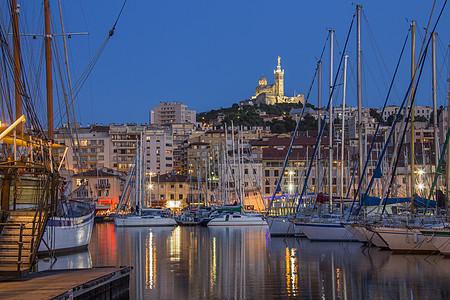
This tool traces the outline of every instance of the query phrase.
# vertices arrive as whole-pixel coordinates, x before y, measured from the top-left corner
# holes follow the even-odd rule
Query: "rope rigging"
[[[100,47],[83,72],[79,78],[75,83],[73,87],[72,95],[74,96],[70,99],[69,106],[73,106],[76,98],[87,79],[91,73],[94,67],[98,61],[107,44],[109,40],[114,34],[117,25],[125,6],[127,0],[125,0],[116,19],[112,28],[108,31],[108,35],[105,39]],[[60,108],[54,115],[53,119],[55,120],[60,117],[61,121],[67,113]]]
[[[331,101],[335,91],[336,86],[336,82],[338,78],[344,58],[344,54],[346,51],[348,43],[354,22],[356,14],[354,14],[351,22],[347,36],[342,53],[337,70],[338,70],[335,76],[330,94],[326,110],[323,119],[320,130],[318,135],[317,140],[312,156],[306,177],[303,186],[301,194],[296,208],[296,212],[298,212],[302,201],[302,199],[307,187],[307,183],[311,172],[314,161],[315,156],[318,151],[318,144],[322,136],[324,131],[327,114],[330,109]]]

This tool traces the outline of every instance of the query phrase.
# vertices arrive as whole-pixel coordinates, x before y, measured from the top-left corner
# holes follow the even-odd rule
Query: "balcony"
[[[110,188],[110,184],[108,183],[102,183],[98,184],[95,184],[95,187],[96,189],[101,188]]]

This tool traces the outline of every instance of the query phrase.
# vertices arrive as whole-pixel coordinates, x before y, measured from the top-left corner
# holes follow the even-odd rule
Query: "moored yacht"
[[[289,216],[285,216],[281,215],[283,216],[270,216],[266,218],[267,223],[269,227],[269,232],[271,236],[287,236],[304,237],[305,235],[300,229],[300,228],[293,223],[291,218]]]
[[[386,243],[391,250],[395,253],[420,254],[438,253],[438,249],[427,236],[420,231],[426,229],[422,226],[395,226],[391,227],[387,226],[375,226],[370,226],[370,230],[378,234]]]
[[[427,237],[427,238],[436,248],[440,253],[447,257],[450,257],[450,228],[448,227],[444,227],[440,228],[435,228],[431,229],[421,230],[420,231],[423,235]]]
[[[167,210],[155,209],[145,209],[139,214],[120,214],[115,216],[114,222],[116,226],[121,227],[131,227],[154,226],[176,226],[177,223]]]
[[[308,220],[302,221],[294,221],[295,225],[312,241],[357,241],[359,240],[346,229],[341,225],[342,219],[329,217],[330,218],[312,218]]]
[[[262,226],[267,225],[267,222],[263,219],[262,215],[256,214],[242,214],[234,212],[228,212],[224,213],[218,213],[212,216],[211,220],[208,222],[207,226]]]

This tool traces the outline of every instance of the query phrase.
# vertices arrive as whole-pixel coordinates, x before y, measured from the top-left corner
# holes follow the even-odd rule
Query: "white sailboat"
[[[295,225],[312,241],[358,241],[358,239],[343,226],[342,226],[340,217],[335,218],[331,217],[327,218],[322,217],[320,218],[309,219],[308,221],[295,221]]]
[[[343,182],[341,185],[341,215],[333,215],[332,184],[332,166],[333,162],[332,145],[333,138],[332,129],[333,120],[332,99],[333,91],[335,84],[333,84],[333,37],[334,31],[330,29],[330,89],[329,112],[329,159],[328,176],[329,206],[330,215],[304,219],[302,218],[298,219],[294,222],[301,232],[305,234],[311,241],[358,241],[358,239],[341,224],[344,220],[342,217],[343,193]],[[344,111],[343,115],[345,115],[345,95],[346,81],[347,55],[344,56],[343,97],[343,107]],[[342,127],[342,150],[344,145],[344,120],[343,118]],[[359,15],[359,5],[358,7],[358,17]],[[342,174],[343,172],[343,162],[342,164]],[[342,158],[343,156],[343,149],[342,151]]]
[[[177,224],[176,220],[171,216],[170,210],[147,208],[143,205],[143,199],[145,194],[143,191],[144,181],[143,154],[144,144],[142,134],[136,149],[135,164],[131,169],[126,182],[117,210],[114,220],[115,226],[122,227],[158,226],[176,226]],[[122,207],[124,207],[124,202],[133,198],[134,202],[133,211],[125,213],[121,212]]]
[[[434,245],[434,246],[440,253],[447,257],[450,257],[450,228],[448,227],[441,227],[443,228],[424,229],[419,231]]]
[[[266,226],[267,223],[260,214],[242,214],[235,212],[229,212],[225,213],[222,213],[212,217],[212,218],[207,225],[208,227],[213,226]]]
[[[413,253],[417,254],[438,253],[438,249],[431,241],[428,237],[421,232],[424,228],[420,226],[406,226],[398,227],[376,226],[371,226],[370,229],[374,232],[378,234],[386,243],[391,250],[395,253],[406,253],[410,254]]]
[[[365,244],[369,245],[373,245],[377,247],[385,249],[389,248],[385,241],[380,237],[378,233],[375,232],[370,230],[364,225],[361,223],[356,222],[352,223],[342,223],[343,226],[357,239],[362,243]]]
[[[284,237],[288,236],[303,237],[306,235],[292,222],[292,218],[286,215],[282,216],[270,216],[266,218],[267,223],[269,227],[269,231],[271,236],[282,236]]]

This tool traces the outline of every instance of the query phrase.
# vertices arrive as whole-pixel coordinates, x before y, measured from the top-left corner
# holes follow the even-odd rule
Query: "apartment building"
[[[146,126],[133,124],[121,125],[111,124],[110,127],[109,134],[111,137],[112,146],[113,150],[113,168],[119,171],[128,172],[131,168],[133,164],[137,146],[138,141],[145,132]]]
[[[164,174],[151,177],[152,186],[151,191],[151,202],[153,207],[159,207],[175,209],[180,209],[194,203],[197,204],[200,191],[197,187],[197,179],[194,177],[172,173]]]
[[[110,205],[112,208],[119,203],[120,197],[122,193],[126,179],[125,173],[108,168],[101,168],[97,169],[94,169],[73,175],[71,179],[73,190],[82,184],[81,180],[83,179],[85,184],[87,187],[89,195],[87,196],[98,201],[98,203]]]
[[[155,105],[149,114],[150,124],[161,125],[173,123],[189,123],[196,124],[196,111],[192,111],[188,109],[188,106],[178,101],[174,101],[173,103],[169,102],[160,102],[160,105]]]
[[[62,163],[62,168],[68,170],[73,170],[77,172],[106,167],[109,168],[114,168],[112,143],[109,134],[109,127],[107,126],[92,125],[88,127],[81,127],[80,124],[72,124],[71,128],[65,125],[55,131],[55,142],[68,147],[67,152]],[[54,153],[58,156],[60,161],[63,159],[65,149],[55,149]]]
[[[200,135],[202,133],[197,132],[196,127],[193,123],[173,123],[169,125],[172,134],[173,144],[173,169],[176,173],[181,174],[187,175],[188,166],[187,155],[187,150],[184,145],[190,138],[196,135]]]
[[[427,119],[428,120],[430,120],[433,110],[433,108],[426,106],[420,106],[418,105],[414,107],[414,113],[415,117],[423,117]],[[386,107],[383,113],[382,118],[385,123],[391,115],[397,115],[400,109],[400,106],[392,105]],[[407,112],[406,108],[404,108],[402,113],[405,117],[408,112]]]
[[[152,174],[162,174],[171,173],[174,169],[174,160],[173,139],[171,130],[167,128],[151,127],[146,128],[144,135],[145,137],[144,152],[146,172]]]

